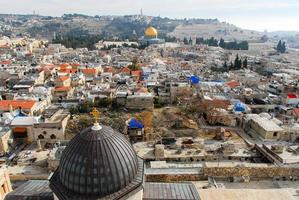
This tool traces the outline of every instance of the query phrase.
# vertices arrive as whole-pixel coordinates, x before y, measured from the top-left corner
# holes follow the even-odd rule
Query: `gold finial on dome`
[[[94,123],[98,123],[99,118],[100,120],[100,115],[101,113],[94,107],[91,113],[90,111],[90,113],[92,116],[94,120]]]

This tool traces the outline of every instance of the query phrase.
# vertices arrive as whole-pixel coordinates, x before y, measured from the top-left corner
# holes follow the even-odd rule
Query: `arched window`
[[[40,134],[38,137],[38,139],[44,139],[44,136]]]
[[[52,139],[56,139],[56,137],[53,133],[50,137]]]

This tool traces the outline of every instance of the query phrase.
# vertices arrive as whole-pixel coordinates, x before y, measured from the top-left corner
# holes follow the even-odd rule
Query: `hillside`
[[[178,38],[182,38],[187,36],[192,37],[202,37],[207,38],[214,37],[218,39],[223,38],[226,40],[239,40],[258,41],[263,35],[263,33],[255,31],[248,30],[242,29],[230,24],[226,23],[222,23],[218,22],[219,23],[202,24],[180,25],[177,26],[173,32],[172,32],[168,34]]]
[[[45,38],[52,40],[53,36],[58,34],[63,35],[75,34],[80,35],[84,34],[99,35],[107,39],[114,37],[117,37],[121,39],[136,39],[142,36],[144,31],[147,26],[151,25],[157,28],[159,32],[159,36],[163,38],[167,35],[179,38],[188,37],[201,37],[208,38],[212,36],[218,38],[222,37],[228,40],[240,40],[259,41],[263,34],[261,32],[246,30],[242,29],[230,24],[220,22],[216,19],[173,19],[157,17],[136,15],[122,16],[89,16],[77,14],[66,14],[61,17],[40,16],[28,15],[0,15],[0,36],[27,36],[39,38]]]

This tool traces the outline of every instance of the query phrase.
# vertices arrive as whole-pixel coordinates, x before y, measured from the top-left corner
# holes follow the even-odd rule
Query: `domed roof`
[[[148,37],[156,37],[158,35],[158,31],[153,27],[152,26],[148,27],[145,31],[145,36]]]
[[[132,146],[124,136],[110,127],[97,125],[91,128],[86,129],[72,139],[62,154],[59,167],[51,178],[50,185],[55,194],[67,193],[60,197],[60,199],[71,199],[75,197],[81,196],[82,199],[98,199],[112,194],[117,192],[119,196],[121,191],[125,190],[128,185],[132,188],[132,183],[136,184],[136,178],[143,174],[143,164],[137,156]],[[142,172],[140,175],[140,168]]]

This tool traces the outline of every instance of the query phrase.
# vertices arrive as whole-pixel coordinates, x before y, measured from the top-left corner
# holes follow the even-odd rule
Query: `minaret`
[[[141,7],[140,14],[141,18],[143,15],[143,9]]]

